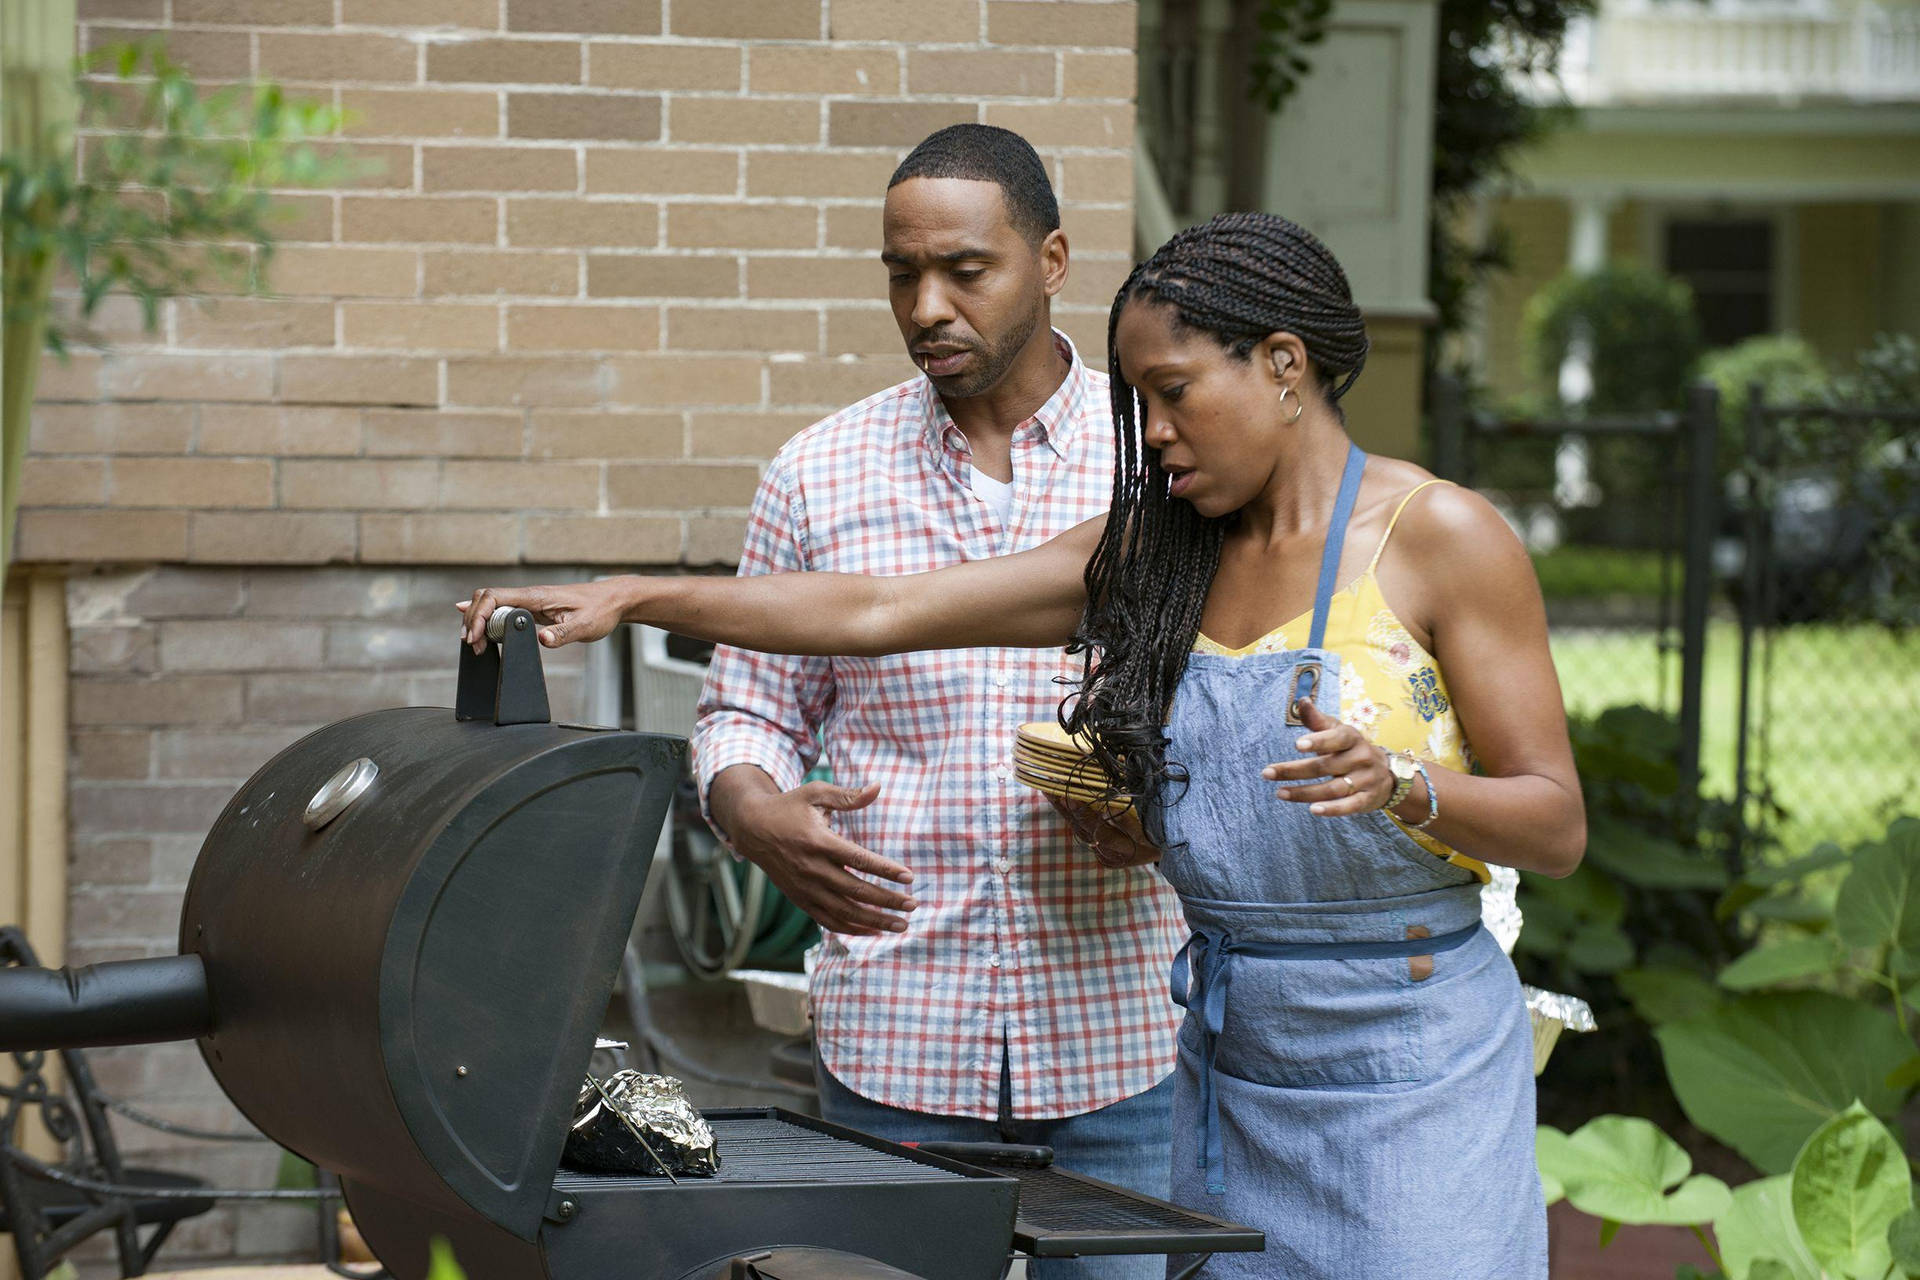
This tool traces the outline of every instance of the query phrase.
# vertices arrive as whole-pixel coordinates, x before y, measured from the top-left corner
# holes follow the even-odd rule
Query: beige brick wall
[[[268,297],[171,303],[151,338],[118,306],[101,318],[112,344],[46,367],[24,487],[20,553],[25,560],[210,564],[713,563],[733,560],[757,468],[798,426],[912,373],[887,310],[876,252],[884,181],[908,146],[947,122],[977,120],[1022,130],[1046,156],[1060,193],[1075,266],[1058,318],[1091,360],[1103,359],[1105,305],[1130,259],[1134,4],[1125,0],[306,0],[80,0],[86,48],[163,31],[176,58],[210,83],[265,75],[354,113],[345,134],[367,169],[343,190],[294,194]]]

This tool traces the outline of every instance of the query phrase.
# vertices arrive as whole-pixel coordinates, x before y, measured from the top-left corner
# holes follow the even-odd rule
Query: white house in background
[[[1722,346],[1761,332],[1798,332],[1830,359],[1843,359],[1884,331],[1920,332],[1920,5],[1821,0],[1603,0],[1599,14],[1573,32],[1557,83],[1532,86],[1544,101],[1564,95],[1578,111],[1576,119],[1522,156],[1512,191],[1486,201],[1481,216],[1508,236],[1514,269],[1493,278],[1472,345],[1483,376],[1498,391],[1516,392],[1527,384],[1520,321],[1525,302],[1542,284],[1570,266],[1590,269],[1610,259],[1638,259],[1687,280],[1694,289],[1707,341]]]

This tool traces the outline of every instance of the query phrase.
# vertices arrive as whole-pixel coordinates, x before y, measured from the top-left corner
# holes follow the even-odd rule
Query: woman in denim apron
[[[1183,1204],[1267,1231],[1267,1253],[1216,1257],[1203,1276],[1532,1277],[1546,1275],[1545,1213],[1533,1155],[1534,1103],[1530,1026],[1515,972],[1493,935],[1481,927],[1480,878],[1418,844],[1383,808],[1331,819],[1274,799],[1263,771],[1276,762],[1302,759],[1303,696],[1331,723],[1338,720],[1347,654],[1323,645],[1346,530],[1365,461],[1351,449],[1328,535],[1305,647],[1244,654],[1193,653],[1173,699],[1167,754],[1187,769],[1187,789],[1161,813],[1164,874],[1180,893],[1192,938],[1174,966],[1173,997],[1190,1011],[1182,1033],[1174,1108],[1174,1199]]]
[[[1523,547],[1491,505],[1406,463],[1364,455],[1348,441],[1339,402],[1367,357],[1366,330],[1340,265],[1310,232],[1271,214],[1229,214],[1178,234],[1132,273],[1115,300],[1109,332],[1118,461],[1112,512],[1030,552],[899,579],[826,574],[613,579],[586,585],[479,590],[465,605],[467,640],[478,644],[494,607],[532,609],[548,646],[597,638],[627,620],[772,652],[828,655],[1063,643],[1087,654],[1087,672],[1062,716],[1140,813],[1083,828],[1106,862],[1160,860],[1194,932],[1172,967],[1171,995],[1189,1010],[1177,1050],[1174,1199],[1266,1230],[1266,1253],[1214,1257],[1202,1276],[1338,1280],[1545,1280],[1545,1214],[1532,1151],[1534,1105],[1528,1021],[1512,966],[1480,921],[1479,874],[1489,863],[1564,876],[1584,850],[1584,819],[1539,590]],[[910,913],[906,872],[858,882],[870,906]],[[1381,744],[1410,705],[1430,728],[1391,752]]]

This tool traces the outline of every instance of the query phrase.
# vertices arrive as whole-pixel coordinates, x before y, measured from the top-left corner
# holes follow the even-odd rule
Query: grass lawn
[[[1763,729],[1750,748],[1787,814],[1776,826],[1784,854],[1796,855],[1827,839],[1845,844],[1878,834],[1898,814],[1920,814],[1920,633],[1897,634],[1871,625],[1808,625],[1783,628],[1771,635],[1770,672],[1756,684],[1753,716]],[[1587,715],[1624,702],[1678,710],[1679,653],[1658,653],[1652,630],[1562,628],[1551,637],[1568,712]],[[1708,789],[1731,796],[1734,780],[1740,637],[1734,622],[1716,621],[1710,625],[1703,718],[1703,763]],[[1763,661],[1763,637],[1756,639],[1756,663]]]

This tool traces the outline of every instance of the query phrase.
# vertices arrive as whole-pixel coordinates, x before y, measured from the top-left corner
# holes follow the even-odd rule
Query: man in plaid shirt
[[[826,1118],[898,1140],[1005,1141],[1053,1145],[1060,1165],[1164,1197],[1167,1188],[1170,1076],[1178,1011],[1167,998],[1169,962],[1185,936],[1175,897],[1151,866],[1106,870],[1044,798],[1014,780],[1011,751],[1017,724],[1053,717],[1079,662],[1057,651],[977,649],[858,659],[782,658],[723,647],[715,653],[693,742],[696,773],[716,831],[828,931],[811,981],[822,1107]],[[1028,549],[1107,509],[1114,465],[1109,386],[1050,325],[1050,300],[1065,281],[1069,253],[1043,163],[1018,134],[970,123],[936,132],[892,176],[883,216],[890,299],[912,359],[926,374],[877,394],[800,433],[774,458],[755,500],[739,572],[832,571],[896,576]],[[1162,1258],[1035,1263],[1035,1279],[1161,1277]],[[824,742],[837,782],[802,782]]]

